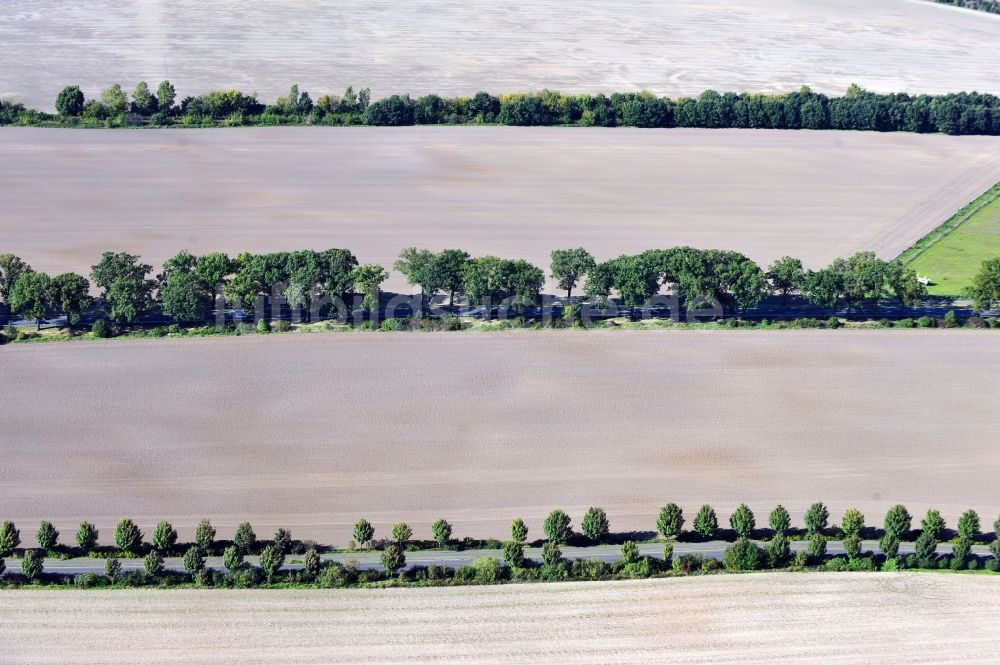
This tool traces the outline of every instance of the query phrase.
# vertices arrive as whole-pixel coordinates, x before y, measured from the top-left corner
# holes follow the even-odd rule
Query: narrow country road
[[[501,549],[478,549],[461,551],[441,550],[406,551],[406,568],[435,565],[442,565],[454,568],[469,564],[482,557],[502,558]],[[56,574],[104,573],[105,559],[82,557],[69,559],[45,558],[44,572]],[[620,548],[617,544],[585,547],[563,547],[562,554],[565,559],[597,559],[608,562],[620,560]],[[721,540],[702,543],[674,543],[674,556],[697,554],[707,558],[722,559],[723,553],[730,543]],[[359,569],[382,570],[379,551],[325,553],[321,558],[325,561],[357,561]],[[663,543],[647,543],[639,545],[640,556],[663,557]],[[288,554],[282,570],[301,569],[301,555]],[[123,571],[142,570],[143,559],[121,559]],[[170,557],[165,560],[166,570],[184,571],[181,557]],[[525,548],[525,557],[533,561],[541,563],[541,548]],[[827,541],[827,554],[843,554],[842,542]],[[222,556],[207,557],[207,566],[224,570]],[[878,552],[878,540],[865,540],[863,544],[863,551]],[[972,548],[973,555],[983,556],[991,554],[987,546],[977,545]],[[20,560],[6,559],[8,572],[20,571]],[[807,549],[807,541],[792,541],[790,545],[793,552]],[[900,553],[906,554],[914,552],[914,542],[900,544]],[[950,554],[953,547],[947,543],[938,544],[937,554]],[[259,565],[259,556],[250,556],[245,559],[254,565]],[[754,541],[766,549],[767,541]]]

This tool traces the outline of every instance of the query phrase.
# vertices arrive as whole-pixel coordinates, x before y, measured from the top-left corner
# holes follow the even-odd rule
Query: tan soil
[[[29,3],[8,3],[0,17],[0,43],[7,58],[0,72],[0,96],[11,95],[44,109],[52,109],[57,92],[66,84],[80,84],[89,98],[116,80],[129,90],[142,78],[154,85],[164,77],[175,81],[180,97],[234,85],[272,102],[296,81],[316,98],[325,91],[340,94],[348,84],[371,86],[377,96],[405,92],[471,95],[481,89],[496,93],[551,88],[572,92],[650,89],[659,94],[694,95],[709,87],[725,91],[782,91],[806,86],[841,95],[852,82],[885,92],[1000,92],[993,65],[1000,60],[1000,19],[981,12],[962,11],[914,0],[672,0],[668,2],[580,0],[569,9],[561,0],[499,0],[486,4],[434,0],[414,4],[389,0],[276,0],[264,3],[184,0],[150,0],[143,2],[33,0]]]
[[[588,505],[606,506],[614,530],[652,530],[659,506],[677,500],[691,517],[703,501],[714,504],[723,522],[740,501],[749,502],[762,524],[776,503],[785,503],[797,521],[812,501],[827,501],[835,517],[856,505],[877,525],[890,504],[903,501],[916,516],[935,505],[951,520],[972,506],[989,525],[1000,512],[994,480],[1000,473],[997,454],[1000,336],[989,331],[840,331],[733,331],[305,334],[263,337],[63,343],[3,348],[0,517],[15,519],[27,541],[41,519],[51,519],[69,540],[82,519],[96,521],[108,543],[116,520],[131,515],[148,534],[159,519],[168,518],[189,538],[199,517],[210,516],[223,537],[230,537],[239,521],[248,519],[265,535],[284,525],[297,537],[344,545],[357,518],[368,517],[383,537],[393,522],[405,519],[424,538],[439,516],[453,521],[456,536],[505,536],[511,518],[521,515],[538,538],[543,517],[556,506],[568,510],[577,526]]]
[[[403,246],[460,247],[474,253],[526,258],[547,269],[552,249],[584,245],[600,259],[650,248],[685,244],[739,250],[764,263],[785,255],[799,256],[813,268],[865,248],[891,258],[1000,179],[1000,137],[957,137],[828,132],[505,128],[460,127],[392,129],[278,128],[205,131],[71,131],[8,128],[0,133],[0,223],[1,251],[17,252],[39,270],[88,272],[103,250],[138,252],[158,270],[163,260],[185,247],[194,253],[349,248],[363,261],[391,266]],[[385,288],[410,292],[402,276],[394,272]]]
[[[635,663],[639,662],[732,663],[959,663],[992,661],[1000,645],[994,618],[1000,609],[1000,577],[933,574],[774,573],[628,582],[538,584],[513,586],[422,589],[271,591],[23,591],[0,593],[0,662],[22,665],[132,663],[364,663]]]

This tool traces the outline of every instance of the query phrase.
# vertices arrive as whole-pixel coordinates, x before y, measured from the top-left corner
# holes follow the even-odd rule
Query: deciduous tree
[[[657,529],[660,534],[667,538],[675,537],[680,534],[684,523],[683,511],[676,503],[669,503],[661,508],[657,521]]]
[[[580,280],[596,265],[594,257],[582,247],[573,249],[555,250],[551,253],[551,265],[552,277],[558,281],[558,287],[567,291],[567,302],[571,299],[572,291]]]
[[[597,507],[590,507],[585,514],[582,521],[581,526],[583,534],[589,539],[595,543],[601,543],[607,538],[609,531],[609,521],[603,508]]]
[[[543,525],[543,531],[547,539],[557,544],[563,544],[567,542],[572,535],[571,519],[564,511],[557,509],[551,512],[546,518]]]

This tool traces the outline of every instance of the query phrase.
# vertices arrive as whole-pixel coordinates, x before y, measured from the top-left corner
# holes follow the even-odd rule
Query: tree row
[[[0,300],[13,312],[38,322],[51,315],[64,316],[72,327],[93,304],[90,292],[99,291],[101,310],[114,322],[130,324],[155,311],[181,322],[204,322],[222,302],[248,313],[259,310],[264,299],[282,299],[298,321],[352,311],[356,303],[366,310],[379,307],[381,285],[390,275],[386,267],[360,263],[348,249],[241,254],[234,259],[220,252],[197,256],[184,251],[167,260],[157,274],[137,256],[122,252],[105,252],[87,277],[70,272],[50,277],[13,254],[0,254]],[[629,311],[652,304],[657,296],[669,294],[690,308],[719,308],[719,313],[744,313],[772,294],[780,295],[782,307],[790,294],[799,294],[810,303],[829,312],[877,307],[880,303],[895,302],[901,307],[914,305],[926,296],[926,289],[914,271],[897,262],[884,261],[871,252],[861,252],[819,270],[806,270],[799,259],[783,257],[764,269],[740,252],[677,247],[656,249],[599,262],[583,248],[552,251],[549,276],[566,292],[567,306],[579,285],[595,309],[607,309],[609,297],[616,296]],[[459,248],[435,252],[411,247],[403,250],[392,267],[420,290],[419,316],[433,296],[445,294],[451,307],[459,295],[471,307],[481,307],[487,319],[494,308],[504,307],[520,313],[539,304],[546,276],[542,269],[526,261],[489,256],[473,257]],[[982,310],[1000,300],[1000,261],[985,261],[975,300]]]
[[[903,505],[892,506],[885,515],[880,533],[866,526],[864,514],[853,508],[844,512],[839,527],[830,527],[828,507],[818,501],[805,510],[804,521],[806,548],[792,554],[790,515],[780,504],[768,515],[769,537],[765,548],[750,539],[762,537],[752,510],[743,503],[728,518],[735,540],[723,552],[722,565],[726,570],[741,571],[825,564],[832,570],[862,570],[947,567],[955,570],[980,568],[981,560],[971,552],[974,541],[985,540],[979,516],[974,510],[965,511],[958,520],[950,556],[937,553],[938,543],[952,535],[939,511],[931,508],[921,522],[919,532],[913,531],[913,517]],[[375,541],[375,528],[364,518],[355,523],[351,547],[377,547],[383,571],[361,576],[357,566],[323,560],[315,543],[294,542],[288,529],[278,529],[271,541],[260,541],[248,522],[239,524],[231,541],[216,541],[216,530],[207,519],[197,524],[194,543],[180,547],[176,530],[167,520],[157,523],[148,546],[140,529],[131,518],[117,523],[113,536],[117,550],[106,557],[104,581],[114,584],[123,577],[120,556],[131,558],[143,555],[143,572],[132,574],[126,582],[135,586],[179,579],[166,569],[165,557],[180,553],[188,581],[211,586],[254,586],[275,581],[293,550],[301,554],[302,571],[285,571],[286,581],[340,586],[392,576],[406,566],[406,551],[412,543],[413,530],[403,521],[392,526],[390,539]],[[661,559],[640,556],[638,543],[629,539],[620,544],[620,561],[612,564],[594,560],[565,561],[560,547],[569,543],[600,544],[611,541],[610,523],[604,509],[592,506],[583,516],[580,534],[575,533],[570,516],[561,510],[554,510],[544,520],[540,565],[525,556],[529,529],[520,517],[511,523],[510,539],[501,545],[503,561],[487,556],[456,571],[444,567],[418,568],[402,574],[403,581],[499,582],[508,579],[588,579],[617,576],[646,577],[669,571],[678,573],[711,572],[718,563],[692,554],[673,558],[674,543],[686,534],[706,541],[720,537],[719,517],[710,505],[702,505],[692,521],[693,530],[686,533],[684,511],[672,502],[661,508],[656,524],[657,533],[667,539]],[[50,522],[43,521],[35,535],[39,548],[24,549],[21,562],[22,576],[29,580],[43,579],[45,556],[65,552],[58,544],[60,534]],[[20,533],[11,521],[0,523],[0,557],[12,555],[20,544]],[[97,553],[98,529],[84,521],[74,537],[82,553]],[[432,525],[433,544],[442,549],[454,543],[452,524],[441,518]],[[1000,518],[996,520],[990,547],[992,556],[983,562],[987,570],[1000,572]],[[828,557],[827,544],[830,534],[842,539],[845,557]],[[879,554],[863,551],[862,536],[880,534]],[[207,566],[207,557],[221,552],[226,575]],[[913,555],[899,555],[901,541],[915,538]],[[87,586],[102,583],[92,575],[82,574],[79,585]],[[259,553],[259,568],[247,562],[246,556]],[[6,563],[0,558],[0,575]]]
[[[643,92],[567,95],[547,90],[497,96],[481,91],[470,97],[392,95],[373,102],[368,87],[356,92],[349,86],[343,95],[324,94],[316,100],[293,84],[288,94],[268,105],[237,90],[215,91],[178,100],[173,84],[163,80],[154,92],[145,81],[137,84],[131,94],[116,83],[89,100],[78,85],[66,86],[55,99],[56,115],[44,113],[9,100],[0,103],[0,124],[47,124],[113,127],[132,125],[166,126],[257,125],[361,125],[394,126],[442,124],[496,124],[522,126],[574,125],[579,126],[666,128],[674,127],[897,131],[956,134],[1000,134],[1000,97],[975,92],[938,95],[876,94],[852,85],[842,97],[830,97],[803,87],[795,92],[775,94],[703,92],[699,97],[670,99]]]

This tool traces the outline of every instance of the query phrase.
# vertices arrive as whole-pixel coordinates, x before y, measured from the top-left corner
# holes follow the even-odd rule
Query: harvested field
[[[488,5],[439,0],[405,4],[388,0],[276,0],[268,3],[198,2],[194,0],[69,3],[62,0],[35,0],[10,6],[0,17],[1,51],[12,60],[0,70],[0,96],[9,95],[41,108],[52,109],[57,92],[66,84],[80,84],[89,98],[116,80],[130,90],[138,80],[172,79],[181,97],[233,85],[272,101],[296,81],[316,96],[323,92],[339,93],[349,84],[371,86],[377,95],[407,92],[469,95],[484,89],[496,93],[548,87],[571,92],[649,89],[661,95],[694,95],[709,87],[721,90],[782,91],[809,85],[822,92],[842,94],[852,82],[883,92],[1000,92],[991,64],[1000,61],[1000,21],[993,16],[909,0],[765,0],[579,1],[570,12],[560,0],[499,0]]]
[[[0,593],[0,632],[5,636],[0,662],[20,665],[130,663],[386,663],[507,663],[511,662],[596,663],[676,662],[695,663],[960,663],[989,661],[1000,647],[994,618],[1000,609],[1000,578],[981,576],[930,574],[772,573],[621,582],[539,584],[495,587],[290,591],[23,591]]]
[[[246,518],[264,535],[286,525],[300,538],[345,545],[355,519],[368,517],[382,536],[397,519],[413,524],[418,537],[430,537],[430,523],[443,515],[455,524],[456,535],[504,536],[512,517],[525,517],[535,538],[548,511],[561,506],[578,522],[589,505],[606,506],[614,530],[652,530],[659,506],[677,500],[690,516],[707,501],[725,516],[743,500],[762,516],[781,501],[797,520],[812,501],[828,501],[835,519],[846,507],[857,506],[877,525],[888,506],[901,501],[917,516],[934,505],[950,520],[974,506],[989,525],[1000,511],[997,492],[1000,377],[1000,336],[988,331],[839,331],[621,331],[489,333],[343,333],[15,345],[3,349],[0,517],[14,519],[28,534],[44,518],[69,535],[83,519],[94,520],[108,543],[115,521],[131,515],[148,534],[159,519],[170,519],[188,539],[199,518],[209,515],[225,538]]]
[[[601,259],[649,248],[684,244],[739,250],[764,263],[790,253],[815,268],[864,248],[891,259],[1000,179],[1000,137],[957,137],[859,133],[744,130],[629,130],[452,127],[391,129],[280,128],[215,130],[73,131],[16,128],[0,131],[0,233],[4,250],[21,254],[37,269],[53,272],[73,270],[86,274],[104,249],[136,252],[155,267],[184,247],[195,253],[350,247],[362,261],[390,266],[403,246],[460,247],[474,253],[526,258],[547,269],[551,249],[584,245]],[[385,288],[410,292],[401,275],[393,274]]]

